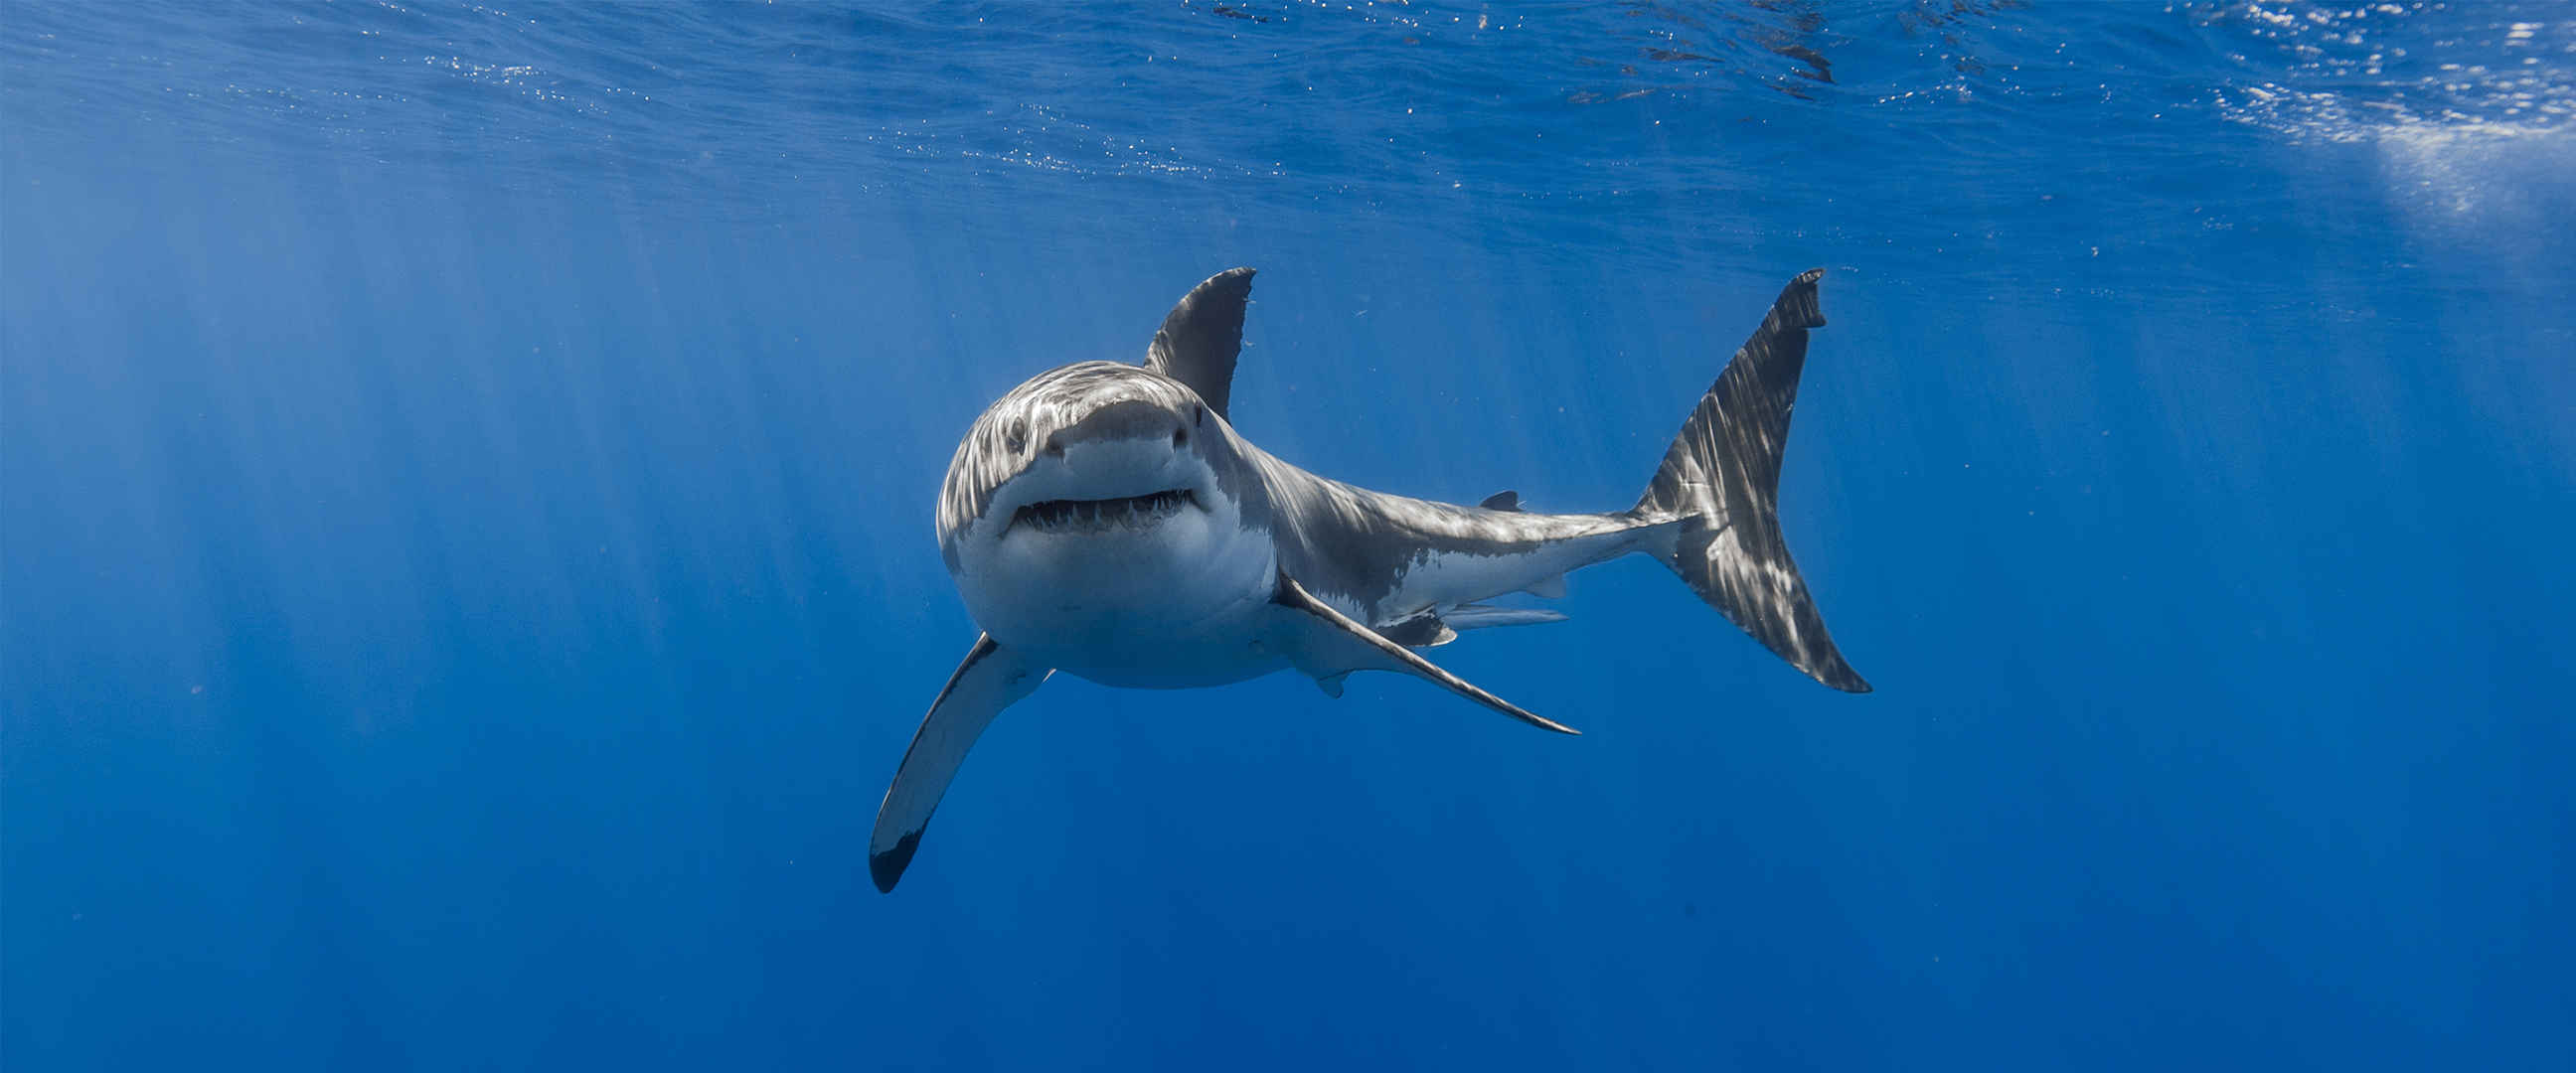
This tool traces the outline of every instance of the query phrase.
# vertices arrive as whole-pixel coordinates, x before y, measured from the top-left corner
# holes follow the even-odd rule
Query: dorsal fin
[[[1493,494],[1479,503],[1479,507],[1490,510],[1518,512],[1522,510],[1517,491],[1507,490]]]
[[[1220,273],[1198,284],[1173,307],[1152,342],[1144,364],[1150,370],[1170,377],[1190,387],[1221,417],[1228,415],[1231,382],[1239,354],[1246,306],[1255,269],[1240,266]]]

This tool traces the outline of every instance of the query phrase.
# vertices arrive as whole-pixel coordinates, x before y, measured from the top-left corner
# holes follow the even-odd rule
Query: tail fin
[[[1824,326],[1816,291],[1823,269],[1811,269],[1788,283],[1760,327],[1736,354],[1688,419],[1632,515],[1654,521],[1681,520],[1670,546],[1651,549],[1706,601],[1779,656],[1824,685],[1849,692],[1869,692],[1871,687],[1848,665],[1832,641],[1782,538],[1776,509],[1779,475],[1789,420],[1808,345],[1808,329]]]

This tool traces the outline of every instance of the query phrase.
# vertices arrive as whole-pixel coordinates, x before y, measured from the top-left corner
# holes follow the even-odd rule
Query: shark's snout
[[[1049,435],[1044,446],[1045,454],[1062,459],[1072,447],[1100,443],[1145,443],[1168,442],[1173,450],[1185,449],[1196,427],[1204,422],[1204,406],[1192,407],[1189,414],[1143,400],[1124,400],[1101,407],[1076,422]]]

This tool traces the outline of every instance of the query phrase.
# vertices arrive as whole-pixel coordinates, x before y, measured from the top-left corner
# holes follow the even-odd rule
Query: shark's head
[[[1186,385],[1142,368],[1103,361],[1059,367],[1026,381],[990,405],[960,444],[947,474],[936,518],[943,554],[952,572],[960,569],[979,543],[996,544],[1020,538],[1076,542],[1135,535],[1209,514],[1231,502],[1239,464],[1221,419]]]
[[[943,558],[980,623],[997,636],[1074,623],[1028,624],[1034,593],[1067,614],[1195,614],[1195,588],[1218,584],[1206,572],[1241,565],[1250,549],[1243,493],[1247,464],[1231,428],[1188,385],[1143,367],[1100,361],[1060,367],[1028,380],[989,406],[960,444],[948,470],[936,517]]]

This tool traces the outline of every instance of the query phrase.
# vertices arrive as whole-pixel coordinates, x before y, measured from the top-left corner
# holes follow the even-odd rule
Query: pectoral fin
[[[1053,671],[1034,665],[986,635],[979,638],[932,705],[911,744],[882,803],[869,844],[869,867],[877,889],[890,893],[916,851],[922,833],[973,743],[1002,709],[1031,694]]]
[[[1279,578],[1272,603],[1298,615],[1303,635],[1290,638],[1300,668],[1320,680],[1359,668],[1401,670],[1440,685],[1457,694],[1532,725],[1564,734],[1580,734],[1577,730],[1529,712],[1462,679],[1324,603],[1284,573]]]

